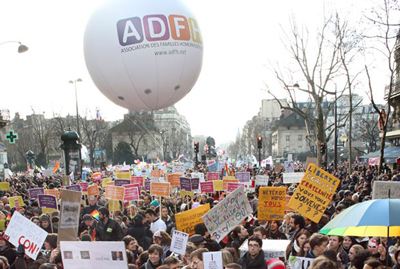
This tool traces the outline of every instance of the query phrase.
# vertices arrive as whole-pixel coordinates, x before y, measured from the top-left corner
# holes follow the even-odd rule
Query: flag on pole
[[[60,166],[58,159],[56,163],[56,164],[53,170],[54,174],[55,173],[59,170]]]
[[[102,123],[103,120],[101,116],[100,111],[97,107],[96,109],[96,119],[98,120]]]

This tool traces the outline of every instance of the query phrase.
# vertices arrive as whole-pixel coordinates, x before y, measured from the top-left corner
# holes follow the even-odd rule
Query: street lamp
[[[75,80],[70,80],[69,83],[74,84],[75,90],[76,106],[76,110],[77,126],[77,132],[79,136],[79,138],[81,137],[79,125],[79,118],[78,105],[77,88],[77,82],[82,82],[82,80],[83,79],[79,78]]]
[[[8,41],[0,43],[0,45],[2,45],[8,43],[18,43],[20,44],[18,48],[18,53],[23,53],[27,51],[28,51],[28,47],[27,46],[22,44],[21,42],[17,41]]]

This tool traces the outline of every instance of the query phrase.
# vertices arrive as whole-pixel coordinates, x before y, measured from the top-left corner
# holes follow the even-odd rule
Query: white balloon
[[[89,20],[85,31],[84,42],[84,51],[86,64],[92,79],[99,90],[108,98],[116,104],[134,111],[147,111],[161,109],[173,105],[184,97],[193,87],[200,73],[202,64],[203,48],[201,33],[197,22],[193,15],[185,5],[178,0],[108,0],[94,12]]]

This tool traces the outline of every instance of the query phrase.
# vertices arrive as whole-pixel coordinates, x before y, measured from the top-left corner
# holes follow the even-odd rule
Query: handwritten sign
[[[124,200],[124,198],[125,188],[120,186],[106,186],[106,188],[105,197],[108,199],[120,200]]]
[[[219,174],[218,172],[208,172],[207,175],[207,180],[209,181],[214,180],[218,180],[220,179]]]
[[[275,220],[280,221],[284,219],[285,209],[285,205],[286,187],[261,187],[259,191],[258,215],[258,220],[269,220],[267,221]]]
[[[203,255],[203,268],[206,269],[224,269],[222,257],[222,252],[218,251],[216,252],[204,252]]]
[[[109,211],[113,212],[118,211],[120,211],[120,205],[119,200],[115,200],[111,199],[110,201],[109,199],[108,207]]]
[[[36,260],[38,254],[46,238],[48,233],[25,217],[16,211],[15,211],[5,232],[4,235],[7,241],[8,241],[15,246],[23,245],[25,249],[25,254],[34,260]]]
[[[213,193],[214,191],[214,186],[213,181],[208,181],[206,182],[200,182],[200,186],[202,194],[203,193]]]
[[[269,176],[258,175],[256,176],[255,185],[258,186],[268,186],[269,180]]]
[[[204,173],[191,173],[191,177],[194,178],[199,178],[200,182],[204,182],[205,181],[204,177]]]
[[[150,194],[153,196],[169,196],[170,194],[170,183],[158,182],[151,182]]]
[[[173,173],[175,173],[184,174],[185,172],[185,170],[184,163],[174,163],[173,166]]]
[[[212,236],[216,236],[216,240],[219,242],[234,228],[253,211],[250,205],[244,192],[244,188],[240,187],[233,192],[225,198],[214,207],[202,217],[205,224],[211,235]]]
[[[390,191],[390,198],[393,199],[399,199],[400,197],[400,182],[380,181],[374,181],[372,196],[372,199],[382,199],[389,198],[389,189]]]
[[[303,172],[297,172],[293,173],[283,173],[283,183],[285,184],[296,183],[300,183],[302,179],[303,178],[305,173]]]
[[[286,161],[284,162],[285,172],[288,173],[294,173],[294,163],[291,161]]]
[[[187,243],[189,236],[189,234],[179,231],[175,230],[173,232],[171,245],[170,247],[170,251],[177,253],[181,255],[185,255]]]
[[[236,172],[235,174],[235,178],[241,182],[241,183],[250,182],[250,172]]]
[[[89,186],[88,186],[87,190],[89,198],[91,196],[93,196],[99,195],[99,189],[97,185],[91,185]]]
[[[291,256],[289,259],[289,263],[290,269],[306,269],[310,268],[314,260],[313,258],[307,258],[295,256]]]
[[[202,216],[207,213],[210,209],[210,204],[207,203],[207,204],[197,207],[193,209],[176,214],[175,217],[177,230],[180,231],[187,233],[191,235],[195,234],[194,227],[198,224],[203,223]]]
[[[305,173],[303,178],[289,202],[288,206],[314,222],[318,223],[328,205],[328,204],[337,188],[340,183],[340,180],[322,169],[313,164],[310,164]]]
[[[31,200],[33,200],[37,199],[39,194],[45,194],[44,188],[31,188],[33,189],[28,189],[29,195]]]

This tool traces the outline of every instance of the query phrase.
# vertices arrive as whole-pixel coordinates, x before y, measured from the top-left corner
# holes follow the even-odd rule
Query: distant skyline
[[[293,14],[300,25],[305,23],[312,32],[321,24],[324,9],[329,10],[337,8],[354,19],[364,11],[370,2],[351,0],[326,1],[314,0],[275,2],[256,0],[249,3],[237,3],[225,0],[218,1],[204,0],[206,1],[183,0],[193,12],[200,25],[204,42],[204,54],[202,71],[196,84],[190,93],[175,105],[179,113],[185,116],[191,127],[192,136],[201,135],[213,137],[218,145],[234,141],[238,130],[259,111],[262,99],[272,99],[266,92],[266,83],[281,99],[286,97],[269,67],[271,63],[279,62],[283,66],[290,63],[286,49],[282,46],[283,29],[287,30],[290,18]],[[35,1],[24,0],[18,1],[3,1],[0,4],[1,43],[13,40],[20,41],[29,47],[29,51],[20,55],[16,52],[18,44],[7,43],[0,46],[0,87],[2,95],[0,99],[0,108],[9,109],[13,118],[16,111],[24,117],[34,112],[43,113],[49,118],[56,114],[75,116],[75,98],[74,85],[67,82],[80,78],[84,81],[77,83],[79,112],[81,116],[96,117],[96,108],[100,109],[102,117],[107,121],[122,119],[127,110],[116,105],[107,99],[93,84],[85,65],[83,51],[83,36],[87,21],[91,13],[105,0]],[[386,82],[385,73],[379,70],[379,61],[373,77],[377,102],[383,104],[383,93]],[[302,77],[294,73],[292,81],[302,83]],[[356,92],[365,97],[364,89],[367,85],[362,85]],[[364,104],[369,102],[364,98]]]

